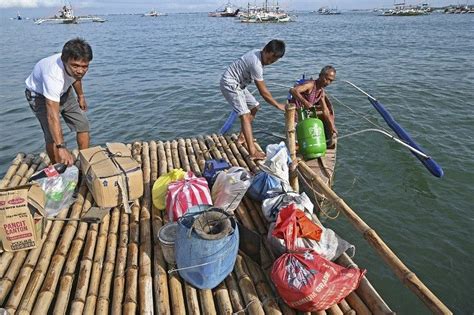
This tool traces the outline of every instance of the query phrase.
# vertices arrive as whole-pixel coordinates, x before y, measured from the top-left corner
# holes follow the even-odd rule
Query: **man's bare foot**
[[[250,155],[250,158],[253,160],[265,160],[266,158],[266,157],[265,153],[260,151],[256,151],[255,153]]]
[[[244,137],[243,134],[240,134],[237,140],[238,143],[242,145],[246,142]]]

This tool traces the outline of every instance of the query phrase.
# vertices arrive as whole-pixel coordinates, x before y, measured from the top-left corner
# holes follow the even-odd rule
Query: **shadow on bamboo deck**
[[[142,164],[144,183],[144,196],[133,203],[131,215],[125,214],[122,208],[112,208],[99,225],[75,221],[48,221],[47,232],[40,247],[29,251],[5,252],[0,255],[0,305],[10,313],[31,314],[119,314],[123,313],[194,314],[296,314],[276,294],[269,278],[269,273],[274,259],[265,242],[262,251],[262,263],[258,265],[240,251],[233,272],[214,290],[199,290],[184,282],[176,272],[167,272],[173,267],[166,264],[157,235],[159,228],[167,221],[167,216],[152,206],[150,189],[157,178],[175,168],[193,171],[197,175],[201,175],[206,159],[225,158],[232,166],[242,166],[254,172],[259,168],[248,156],[246,149],[234,142],[235,137],[212,135],[203,137],[167,141],[155,141],[135,143],[131,145],[133,156]],[[392,312],[364,276],[359,288],[338,304],[325,311],[313,314],[388,314]],[[49,161],[43,154],[37,156],[18,154],[0,183],[0,187],[10,187],[25,183],[34,172],[46,166]],[[260,210],[259,204],[245,197],[234,213],[245,226],[258,232],[266,239],[268,228]],[[93,206],[93,199],[86,186],[82,183],[76,202],[68,209],[61,212],[57,218],[79,218]],[[345,266],[356,266],[345,254],[337,261]]]

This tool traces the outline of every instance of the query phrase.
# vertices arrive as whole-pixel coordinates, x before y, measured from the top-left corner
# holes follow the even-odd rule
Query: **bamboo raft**
[[[68,209],[61,212],[54,221],[48,221],[44,238],[38,247],[29,251],[3,252],[0,257],[0,306],[10,314],[137,314],[233,314],[237,313],[260,314],[297,314],[296,310],[291,309],[277,296],[270,280],[269,273],[275,258],[264,240],[260,265],[240,251],[233,272],[214,290],[199,290],[184,282],[173,268],[165,263],[158,237],[158,230],[167,220],[165,213],[156,209],[151,203],[151,188],[156,178],[176,168],[193,171],[199,177],[203,172],[205,160],[214,158],[227,160],[232,166],[241,166],[255,173],[259,168],[249,157],[247,150],[236,141],[236,136],[214,135],[169,141],[136,142],[130,145],[134,158],[142,164],[144,184],[144,196],[133,203],[131,214],[125,214],[123,207],[111,209],[99,225],[77,220],[93,206],[93,199],[85,184],[81,184],[76,202]],[[311,314],[394,314],[375,290],[365,276],[358,289],[330,309]],[[26,183],[32,174],[48,165],[49,161],[46,155],[26,155],[20,153],[15,158],[0,183],[0,189]],[[245,196],[235,213],[239,221],[248,228],[258,232],[265,241],[268,227],[258,204]],[[357,266],[345,253],[337,260],[338,264],[348,267]],[[296,169],[292,169],[292,182],[297,184]],[[291,123],[288,134],[291,140]],[[289,140],[290,149],[294,147]],[[292,150],[292,157],[297,158]]]

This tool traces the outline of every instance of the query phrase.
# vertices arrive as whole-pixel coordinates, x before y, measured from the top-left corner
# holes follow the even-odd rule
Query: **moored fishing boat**
[[[57,12],[59,13],[51,17],[43,18],[36,19],[34,23],[38,25],[46,23],[51,24],[76,24],[82,22],[97,22],[102,23],[106,21],[106,20],[100,17],[88,15],[88,16],[75,16],[71,5],[65,5]]]
[[[212,12],[209,12],[208,15],[210,17],[234,17],[238,16],[240,12],[240,8],[239,8],[229,2]]]
[[[48,221],[43,242],[35,249],[29,251],[5,252],[0,255],[0,304],[10,313],[18,312],[43,314],[48,312],[97,314],[116,313],[171,313],[175,314],[194,313],[208,313],[229,314],[237,312],[247,312],[251,314],[296,314],[275,293],[268,275],[275,257],[263,241],[260,265],[240,251],[233,270],[223,282],[214,289],[197,290],[182,280],[172,265],[166,264],[158,237],[158,231],[167,220],[167,216],[151,204],[151,187],[158,177],[176,168],[193,171],[197,175],[203,174],[205,161],[213,158],[224,159],[234,166],[240,166],[256,173],[260,167],[249,158],[247,150],[236,141],[236,136],[211,135],[202,137],[164,141],[141,142],[130,145],[134,158],[142,164],[144,196],[133,203],[130,215],[121,207],[112,208],[105,216],[100,224],[81,221],[82,215],[90,210],[94,203],[92,196],[84,182],[80,187],[78,197],[74,205],[60,213],[54,221]],[[329,309],[328,313],[369,313],[388,314],[393,312],[364,277],[358,289]],[[45,155],[18,154],[0,183],[0,187],[11,187],[26,183],[31,175],[49,163]],[[234,213],[241,224],[261,235],[265,239],[268,228],[260,210],[260,204],[245,197]],[[337,262],[345,266],[355,266],[348,256],[344,255]],[[290,139],[295,136],[289,123],[288,134]],[[289,140],[290,151],[294,153],[294,141]]]

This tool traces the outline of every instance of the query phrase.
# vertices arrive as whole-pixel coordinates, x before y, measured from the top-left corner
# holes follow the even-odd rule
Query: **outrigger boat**
[[[80,186],[76,202],[47,223],[45,236],[38,247],[29,251],[3,252],[0,257],[0,305],[9,313],[36,314],[59,313],[80,314],[156,313],[163,314],[233,314],[238,312],[253,314],[294,314],[298,313],[280,299],[269,277],[269,271],[275,258],[265,239],[269,228],[260,210],[261,204],[245,197],[234,214],[242,225],[260,235],[263,245],[260,249],[260,259],[239,252],[233,271],[216,289],[196,289],[181,279],[174,267],[165,262],[162,248],[157,236],[159,230],[167,220],[167,215],[155,208],[152,203],[151,188],[158,177],[176,168],[190,170],[199,176],[204,172],[205,161],[211,159],[224,159],[234,166],[241,166],[254,173],[259,172],[259,166],[250,158],[247,149],[238,143],[236,135],[228,136],[214,134],[209,136],[165,141],[136,142],[130,145],[133,156],[142,165],[144,196],[133,203],[130,214],[125,213],[124,207],[116,207],[107,212],[101,222],[90,223],[80,218],[94,206],[92,196],[84,182]],[[362,221],[329,187],[334,170],[336,149],[327,153],[323,163],[310,164],[298,159],[295,148],[295,108],[289,105],[286,112],[287,130],[287,143],[292,161],[290,172],[290,183],[295,191],[299,191],[298,175],[308,183],[308,187],[336,205],[377,250],[403,281],[436,314],[452,314],[388,248],[373,230]],[[316,314],[395,314],[364,275],[358,288],[328,310]],[[19,154],[12,162],[0,184],[0,188],[11,187],[27,183],[32,174],[50,164],[47,155]],[[344,253],[336,262],[348,268],[357,265]],[[323,180],[320,174],[326,174]]]

